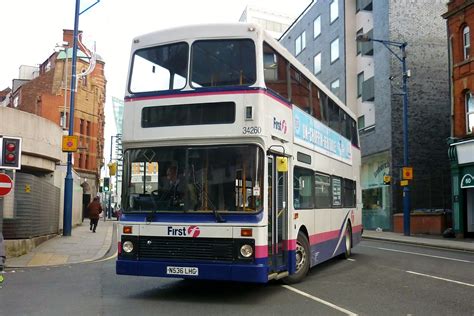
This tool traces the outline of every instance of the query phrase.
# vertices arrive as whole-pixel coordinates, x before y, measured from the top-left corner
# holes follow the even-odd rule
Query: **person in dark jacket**
[[[95,197],[92,202],[88,205],[88,210],[90,221],[90,230],[94,232],[95,234],[98,223],[100,215],[101,212],[102,214],[102,207],[100,203],[100,199],[99,197]]]

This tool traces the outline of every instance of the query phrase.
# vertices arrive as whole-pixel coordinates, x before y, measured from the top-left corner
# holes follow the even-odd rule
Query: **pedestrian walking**
[[[93,200],[88,206],[88,210],[90,221],[90,230],[95,234],[96,230],[100,216],[100,214],[103,210],[101,205],[100,203],[100,199],[97,195]]]

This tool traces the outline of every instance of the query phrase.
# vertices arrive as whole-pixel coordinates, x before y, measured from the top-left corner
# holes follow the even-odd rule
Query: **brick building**
[[[77,76],[77,88],[75,96],[74,125],[74,135],[79,136],[79,151],[73,154],[74,169],[80,176],[84,195],[95,195],[98,190],[100,171],[103,166],[104,140],[104,110],[106,87],[106,81],[104,73],[104,62],[96,55],[96,59],[91,58],[91,51],[81,44],[82,32],[79,32],[77,71],[84,73],[88,72],[90,64],[96,64],[91,72],[83,76]],[[45,118],[56,123],[65,129],[69,129],[69,115],[70,85],[71,81],[73,30],[63,30],[63,41],[68,43],[63,51],[53,53],[39,67],[39,71],[31,76],[32,80],[14,80],[13,89],[11,96],[10,106]],[[64,115],[66,119],[64,124]]]
[[[448,10],[443,16],[446,20],[448,31],[448,41],[450,49],[451,98],[451,133],[450,146],[448,153],[451,164],[453,210],[454,214],[454,228],[457,235],[462,236],[474,237],[474,94],[474,61],[470,46],[473,39],[471,30],[474,30],[474,1],[452,0],[448,4]]]

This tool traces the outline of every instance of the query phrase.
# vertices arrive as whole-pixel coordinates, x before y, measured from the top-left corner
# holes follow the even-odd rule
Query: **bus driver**
[[[182,184],[181,184],[177,174],[177,167],[173,165],[167,168],[166,175],[168,183],[165,187],[166,196],[165,200],[169,202],[169,206],[173,208],[180,207],[180,204],[183,197],[182,194]]]

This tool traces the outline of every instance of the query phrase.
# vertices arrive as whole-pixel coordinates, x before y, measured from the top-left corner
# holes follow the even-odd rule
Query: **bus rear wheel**
[[[350,223],[347,223],[346,229],[344,235],[345,250],[344,253],[341,254],[341,258],[347,259],[351,256],[352,242],[352,231]]]
[[[287,284],[293,284],[302,281],[307,274],[309,270],[310,266],[310,247],[308,239],[304,233],[300,231],[298,234],[295,253],[296,269],[295,273],[288,276],[283,279],[283,282]]]

